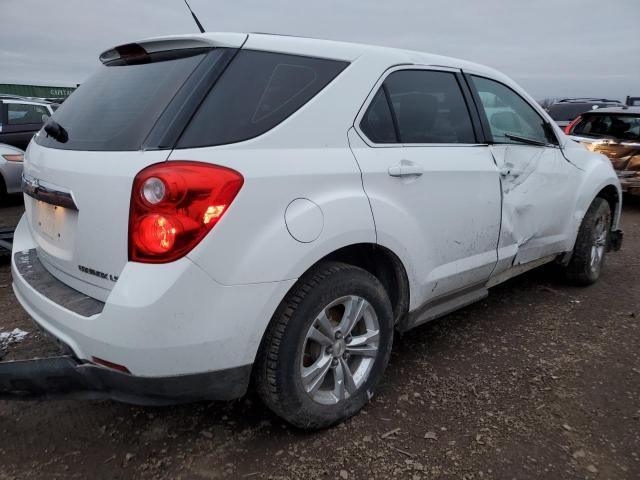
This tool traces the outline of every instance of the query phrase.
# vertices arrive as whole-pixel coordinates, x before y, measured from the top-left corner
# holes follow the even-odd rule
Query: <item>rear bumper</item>
[[[49,358],[7,362],[0,362],[0,399],[21,400],[30,400],[52,398],[110,399],[138,405],[163,405],[204,400],[229,400],[243,395],[249,382],[252,366],[246,366],[219,371],[196,374],[164,377],[141,377],[123,373],[83,362],[72,356],[61,356]]]
[[[202,374],[206,376],[235,369],[251,369],[264,332],[277,306],[295,280],[228,286],[217,283],[195,263],[186,258],[162,265],[128,263],[105,302],[97,306],[77,303],[88,302],[85,295],[63,288],[62,282],[54,277],[44,284],[37,284],[46,276],[37,274],[35,281],[18,262],[28,260],[26,252],[35,248],[27,222],[21,221],[15,232],[12,260],[13,289],[18,301],[38,325],[69,347],[82,366],[82,372],[97,358],[126,367],[134,377],[163,379]],[[247,388],[246,381],[243,385],[227,384],[226,388],[235,395]],[[221,373],[219,379],[242,378]],[[206,391],[207,383],[201,383],[201,388]],[[215,394],[219,399],[228,397]]]

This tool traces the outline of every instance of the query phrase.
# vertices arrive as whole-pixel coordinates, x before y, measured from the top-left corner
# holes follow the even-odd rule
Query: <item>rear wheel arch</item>
[[[608,203],[611,211],[611,215],[612,221],[615,224],[618,213],[618,207],[621,202],[620,195],[617,188],[614,185],[610,184],[600,190],[594,198],[601,198],[605,199]]]
[[[359,267],[367,271],[376,277],[384,287],[391,302],[394,316],[395,324],[409,311],[410,291],[409,279],[404,265],[398,256],[388,248],[372,243],[360,243],[343,247],[330,253],[318,261],[311,268],[320,263],[330,261],[335,261]]]

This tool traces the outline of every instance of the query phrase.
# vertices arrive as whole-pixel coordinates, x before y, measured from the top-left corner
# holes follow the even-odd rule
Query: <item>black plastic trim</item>
[[[477,106],[470,88],[464,76],[461,71],[456,73],[456,79],[462,92],[467,109],[472,121],[472,125],[477,143],[487,143],[481,121]]]
[[[37,251],[33,249],[23,251],[14,253],[14,263],[17,271],[26,282],[36,291],[58,305],[79,315],[89,317],[101,313],[105,304],[74,289],[54,277],[44,266],[38,257]]]
[[[472,82],[471,75],[463,71],[462,74],[475,106],[476,113],[480,121],[481,130],[483,139],[483,143],[493,143],[493,138],[491,134],[490,126],[483,107],[481,100],[473,83]]]
[[[193,374],[162,377],[143,377],[124,373],[79,360],[72,355],[17,361],[0,362],[0,400],[34,400],[68,398],[85,399],[109,399],[137,405],[167,405],[206,400],[230,400],[241,397],[246,393],[250,380],[252,365],[248,365],[222,370]]]
[[[395,143],[400,143],[400,132],[396,113],[391,100],[390,95],[386,86],[384,82],[383,82],[380,88],[381,88],[385,97],[392,121],[394,129],[396,141]],[[373,105],[373,99],[367,110]],[[362,131],[362,119],[359,126]]]
[[[169,103],[144,141],[142,146],[143,150],[154,150],[173,149],[198,109],[217,81],[236,55],[240,49],[218,48],[210,51],[195,69]]]

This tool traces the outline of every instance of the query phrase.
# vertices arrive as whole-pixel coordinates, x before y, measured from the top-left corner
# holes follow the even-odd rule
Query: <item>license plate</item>
[[[53,242],[58,242],[62,240],[62,236],[66,220],[69,213],[65,208],[49,204],[41,201],[37,201],[34,223],[35,229],[44,237]]]

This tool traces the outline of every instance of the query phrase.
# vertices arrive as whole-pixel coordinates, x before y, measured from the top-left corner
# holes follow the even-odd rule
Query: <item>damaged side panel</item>
[[[577,184],[576,167],[567,162],[559,148],[525,145],[497,144],[490,147],[500,173],[502,200],[502,218],[500,236],[498,247],[498,261],[494,275],[512,266],[526,263],[556,253],[560,253],[571,248],[573,236],[572,207]]]

